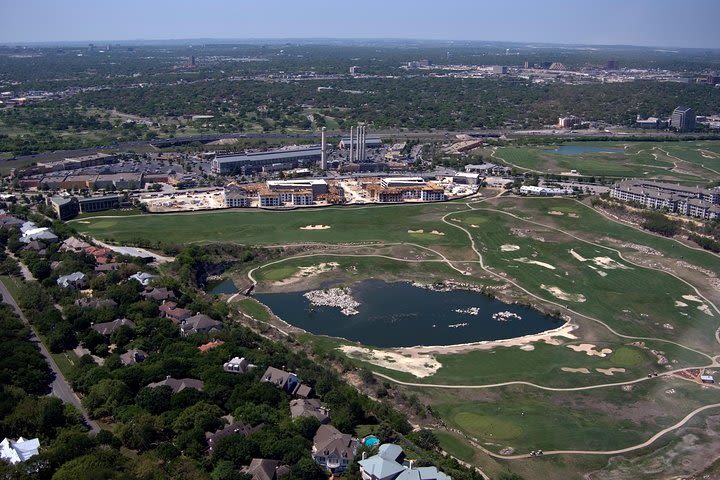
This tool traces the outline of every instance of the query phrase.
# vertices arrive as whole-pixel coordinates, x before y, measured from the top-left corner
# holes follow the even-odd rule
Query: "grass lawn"
[[[270,320],[271,318],[270,314],[264,306],[259,303],[255,300],[250,298],[246,298],[234,303],[242,312],[256,319],[257,320],[266,322]]]
[[[438,439],[440,444],[440,447],[451,455],[461,460],[469,463],[473,463],[475,459],[476,451],[474,448],[467,444],[465,440],[453,433],[440,430],[434,430],[433,432]]]
[[[79,363],[79,357],[71,350],[69,350],[61,353],[55,353],[51,354],[62,374],[67,377],[75,366]]]
[[[12,296],[16,299],[24,287],[23,286],[23,281],[18,278],[10,276],[2,275],[4,276],[0,276],[0,279],[6,287]]]

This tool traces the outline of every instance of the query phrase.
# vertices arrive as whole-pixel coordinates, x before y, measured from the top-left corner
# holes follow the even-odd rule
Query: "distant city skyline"
[[[352,3],[322,0],[259,2],[252,0],[207,0],[200,3],[187,0],[125,0],[121,2],[82,0],[1,0],[0,12],[5,20],[0,31],[0,43],[26,43],[136,41],[199,39],[323,39],[410,39],[600,45],[628,45],[673,48],[720,48],[720,29],[716,26],[720,15],[720,0],[608,0],[601,2],[554,0],[512,0],[502,1],[462,0],[402,0],[394,1],[366,0]]]

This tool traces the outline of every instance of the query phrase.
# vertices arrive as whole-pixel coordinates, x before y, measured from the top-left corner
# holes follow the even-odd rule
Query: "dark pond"
[[[437,292],[417,287],[405,282],[386,283],[380,280],[370,279],[351,286],[352,297],[360,303],[357,315],[347,316],[341,313],[338,307],[312,306],[302,292],[259,294],[255,297],[268,306],[278,316],[287,322],[312,333],[343,338],[376,347],[394,347],[447,345],[512,338],[554,329],[562,325],[562,321],[545,315],[527,307],[504,303],[480,293],[463,290]],[[493,313],[511,317],[508,321],[493,320]],[[477,316],[455,311],[478,308]],[[518,315],[520,319],[500,312],[508,312]]]
[[[231,295],[238,292],[237,288],[231,279],[226,279],[216,282],[211,282],[208,286],[208,292],[212,294],[227,294]]]

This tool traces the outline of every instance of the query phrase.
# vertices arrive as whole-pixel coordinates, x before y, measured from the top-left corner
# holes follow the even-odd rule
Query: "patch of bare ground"
[[[707,418],[703,421],[693,422],[672,434],[668,443],[644,455],[636,456],[613,456],[605,467],[585,475],[586,480],[639,480],[664,479],[701,480],[715,480],[720,478],[720,463],[717,459],[717,453],[720,448],[720,416],[716,415]]]

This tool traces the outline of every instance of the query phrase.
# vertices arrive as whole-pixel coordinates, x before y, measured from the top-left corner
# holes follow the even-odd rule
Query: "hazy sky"
[[[212,38],[400,38],[602,44],[629,44],[636,45],[720,48],[720,0],[354,0],[87,0],[0,0],[0,43],[64,41]]]

